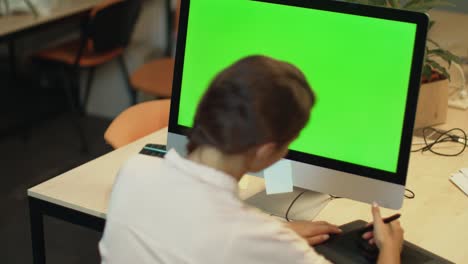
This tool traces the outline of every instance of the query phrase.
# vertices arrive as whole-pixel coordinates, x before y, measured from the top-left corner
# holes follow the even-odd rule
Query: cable
[[[303,191],[300,193],[294,198],[286,211],[285,215],[285,219],[289,222],[291,222],[291,221],[288,216],[289,214],[289,212],[294,204],[306,191]]]
[[[405,192],[408,192],[409,194],[409,195],[405,193],[404,196],[405,198],[409,199],[413,199],[415,198],[415,194],[412,190],[405,188]]]
[[[342,197],[337,196],[329,194],[329,195],[331,199],[331,200],[336,199],[341,199]]]
[[[425,146],[417,149],[411,150],[411,152],[417,152],[421,151],[422,152],[429,151],[437,155],[450,157],[457,156],[463,153],[467,146],[468,137],[465,131],[459,128],[454,128],[447,131],[442,131],[431,127],[427,127],[423,129],[423,138]],[[444,153],[434,150],[434,146],[446,142],[451,142],[463,145],[460,151],[453,154]],[[438,135],[433,142],[428,142],[429,132],[435,133]],[[454,134],[455,131],[461,132],[462,136]]]
[[[289,222],[291,222],[291,219],[289,219],[289,213],[291,209],[295,203],[306,191],[303,191],[300,193],[293,199],[288,208],[286,211],[285,216],[284,218]],[[325,202],[329,200],[339,199],[343,197],[333,196],[335,195],[329,195],[329,197]]]

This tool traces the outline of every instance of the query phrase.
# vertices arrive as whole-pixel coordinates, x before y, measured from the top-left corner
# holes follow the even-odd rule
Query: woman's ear
[[[271,142],[263,144],[254,148],[248,158],[249,167],[249,171],[256,172],[264,169],[268,167],[284,156],[284,154],[279,149],[277,143]]]
[[[268,142],[257,147],[256,151],[255,152],[255,158],[259,160],[267,160],[271,158],[275,153],[278,149],[276,148],[278,147],[277,143],[272,142]]]

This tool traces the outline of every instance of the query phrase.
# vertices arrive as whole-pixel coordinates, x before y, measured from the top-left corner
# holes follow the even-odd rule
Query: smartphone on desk
[[[158,157],[163,158],[167,152],[166,145],[154,144],[146,144],[143,148],[139,153],[141,154]]]

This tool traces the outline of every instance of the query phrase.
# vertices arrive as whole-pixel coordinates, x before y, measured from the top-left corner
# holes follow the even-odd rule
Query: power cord
[[[285,214],[285,218],[287,222],[291,222],[291,221],[288,216],[289,216],[289,213],[291,209],[294,204],[306,191],[303,191],[297,195],[292,201],[287,209]]]
[[[408,199],[413,199],[415,198],[415,194],[412,190],[405,188],[405,192],[404,197]],[[407,194],[408,193],[410,194]]]
[[[291,219],[289,219],[289,213],[291,209],[295,203],[303,194],[307,192],[308,191],[303,191],[297,195],[292,201],[286,211],[285,215],[284,219],[285,218],[287,222],[291,222]],[[330,200],[338,199],[342,198],[337,196],[331,195],[330,194],[328,199],[323,202],[326,202]]]
[[[459,128],[455,128],[445,131],[439,130],[431,127],[427,127],[423,129],[423,138],[425,146],[417,149],[411,150],[411,152],[420,152],[418,151],[424,152],[429,151],[437,155],[449,157],[457,156],[463,153],[467,146],[468,137],[465,131]],[[456,143],[462,145],[460,151],[453,153],[443,153],[439,151],[434,150],[434,147],[442,143],[446,143],[451,142]],[[434,141],[429,142],[428,137],[433,134],[437,135]],[[455,132],[460,132],[461,135],[456,135]]]

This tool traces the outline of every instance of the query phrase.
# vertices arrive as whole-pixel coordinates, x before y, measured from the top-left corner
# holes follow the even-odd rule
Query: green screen
[[[239,59],[251,55],[265,55],[294,64],[304,72],[317,97],[317,103],[312,112],[310,121],[297,139],[291,145],[289,149],[396,173],[411,66],[416,30],[416,24],[289,6],[245,0],[195,0],[190,2],[178,121],[179,125],[191,127],[198,102],[207,87],[216,74]]]

